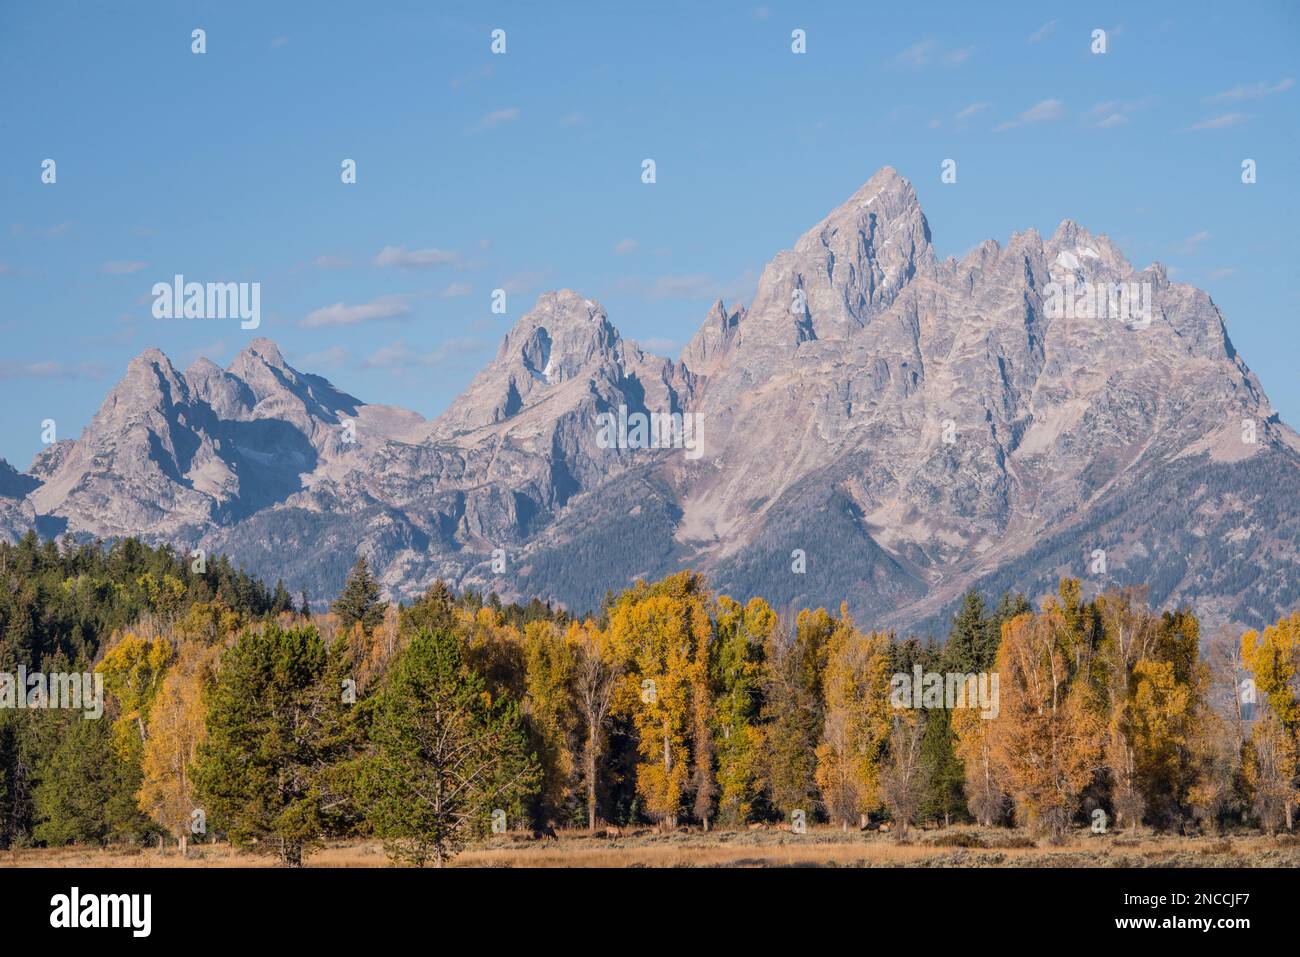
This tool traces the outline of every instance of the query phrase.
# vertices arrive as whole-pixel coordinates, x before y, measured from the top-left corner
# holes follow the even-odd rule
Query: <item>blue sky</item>
[[[296,367],[323,374],[358,397],[437,414],[492,354],[503,333],[545,289],[569,287],[601,301],[624,336],[676,355],[717,297],[748,302],[762,266],[886,164],[914,182],[942,256],[1031,227],[1049,234],[1067,216],[1115,240],[1139,269],[1155,259],[1213,295],[1234,340],[1286,421],[1300,426],[1297,241],[1300,219],[1300,4],[1057,4],[667,3],[56,3],[0,3],[0,457],[24,469],[40,446],[42,419],[55,418],[61,437],[76,437],[133,355],[157,345],[183,369],[199,354],[225,365],[255,334],[273,337]],[[250,333],[231,320],[155,321],[151,286],[181,272],[190,280],[261,282],[262,328]],[[490,312],[492,289],[508,289],[508,315]],[[940,184],[940,163],[957,160],[958,183]],[[339,182],[344,158],[357,161],[357,184]],[[1258,163],[1258,183],[1240,183],[1244,158]],[[207,53],[191,53],[191,30],[206,29]],[[1107,53],[1090,53],[1091,32],[1106,29]],[[41,162],[56,159],[57,183],[41,184]],[[491,54],[490,32],[506,30],[506,54]],[[642,159],[657,161],[657,183],[641,183]],[[790,52],[794,28],[806,30],[807,54]]]

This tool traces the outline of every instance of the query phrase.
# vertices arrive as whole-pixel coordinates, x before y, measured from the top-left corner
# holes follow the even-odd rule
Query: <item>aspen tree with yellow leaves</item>
[[[699,732],[698,707],[694,699],[702,684],[697,672],[706,668],[712,625],[706,608],[707,597],[701,577],[686,571],[650,586],[640,583],[620,597],[610,613],[610,630],[613,642],[630,665],[626,680],[632,687],[627,698],[638,737],[637,789],[648,815],[669,829],[675,827],[692,779],[692,740]]]
[[[964,789],[968,808],[979,824],[988,827],[999,821],[1006,814],[1009,802],[1003,778],[1003,770],[994,757],[993,743],[994,720],[985,719],[977,708],[963,708],[952,711],[952,725],[957,738],[956,750],[964,771]]]
[[[128,631],[111,646],[96,669],[104,674],[105,691],[116,701],[117,711],[113,723],[113,746],[124,761],[138,763],[147,737],[147,722],[150,706],[173,654],[172,644],[162,638],[147,639]]]
[[[539,821],[549,821],[559,816],[571,795],[575,766],[572,738],[574,732],[573,687],[575,662],[572,648],[556,624],[548,621],[534,621],[525,626],[523,641],[526,688],[522,708],[529,737],[540,763],[542,778],[536,815]]]
[[[1288,832],[1293,827],[1295,802],[1299,796],[1296,789],[1298,737],[1300,733],[1300,695],[1296,691],[1297,675],[1300,671],[1300,611],[1259,632],[1248,630],[1241,639],[1242,659],[1251,672],[1263,714],[1254,724],[1246,762],[1247,779],[1253,791],[1256,811],[1266,829],[1273,833],[1283,821]]]
[[[140,808],[177,840],[182,854],[186,854],[195,811],[199,810],[192,770],[200,746],[206,737],[205,713],[203,695],[215,671],[220,649],[195,642],[182,642],[175,663],[168,670],[153,701],[148,721],[148,736],[143,747],[143,778],[139,799]]]
[[[1087,683],[1076,679],[1073,639],[1067,615],[1069,609],[1049,598],[1042,613],[1021,615],[1004,624],[996,665],[1000,678],[1000,714],[992,722],[992,753],[1005,772],[1008,790],[1031,827],[1044,829],[1057,840],[1064,835],[1083,789],[1088,785],[1100,762],[1105,726],[1089,699]]]
[[[606,727],[615,703],[615,694],[624,674],[624,664],[616,655],[607,633],[590,620],[580,624],[575,622],[570,625],[566,638],[573,655],[573,686],[583,730],[583,759],[588,829],[594,833],[597,817],[598,769],[605,747]]]
[[[891,666],[888,634],[859,632],[843,607],[828,641],[826,664],[823,680],[825,713],[822,741],[817,745],[815,779],[830,819],[845,828],[857,825],[881,804],[879,772],[882,754],[891,732],[892,716],[889,701]]]

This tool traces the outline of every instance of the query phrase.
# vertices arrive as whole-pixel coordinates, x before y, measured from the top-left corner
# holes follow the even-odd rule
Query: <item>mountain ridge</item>
[[[691,564],[737,595],[763,593],[781,608],[848,601],[855,613],[899,628],[935,625],[966,586],[1035,590],[1061,572],[1082,576],[1093,584],[1152,580],[1155,601],[1197,601],[1218,621],[1255,626],[1299,596],[1292,574],[1300,535],[1300,439],[1273,412],[1208,293],[1170,280],[1159,262],[1137,271],[1112,242],[1066,218],[1047,239],[1031,229],[940,260],[912,184],[887,166],[766,265],[749,306],[716,302],[678,359],[660,357],[623,338],[600,303],[567,289],[547,293],[504,334],[496,354],[446,410],[430,421],[401,408],[368,404],[290,366],[270,339],[256,338],[224,369],[202,358],[182,374],[155,348],[135,357],[81,437],[40,452],[16,496],[0,473],[0,534],[39,519],[50,531],[141,537],[228,551],[256,571],[332,595],[357,549],[367,552],[393,596],[412,597],[436,578],[516,596],[535,594],[592,609],[607,590]],[[705,451],[697,462],[673,448],[602,448],[595,422],[618,411],[700,416]],[[1089,290],[1081,315],[1054,309],[1063,290]],[[1133,512],[1155,494],[1177,496],[1155,515]]]

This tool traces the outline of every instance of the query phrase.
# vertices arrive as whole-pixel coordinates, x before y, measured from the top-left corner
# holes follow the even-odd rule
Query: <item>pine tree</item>
[[[345,633],[351,630],[353,625],[359,622],[368,633],[383,623],[387,603],[381,601],[381,591],[379,585],[370,574],[365,556],[358,559],[350,574],[343,591],[331,607],[339,619],[341,631]]]
[[[946,709],[932,709],[928,712],[921,744],[923,767],[926,773],[923,798],[919,810],[921,817],[940,821],[947,827],[953,817],[964,814],[966,809],[963,793],[964,767],[956,752],[956,735],[953,729],[953,712]]]
[[[56,846],[72,843],[103,845],[113,842],[142,840],[154,829],[136,806],[134,795],[141,781],[139,764],[122,759],[116,751],[112,729],[107,721],[85,719],[78,712],[71,715],[48,712],[36,716],[38,720],[52,722],[60,727],[54,748],[37,767],[37,783],[33,792],[33,802],[38,821],[33,834],[37,840]]]
[[[763,716],[767,730],[765,735],[764,776],[770,798],[777,810],[787,817],[795,810],[804,810],[810,817],[821,800],[816,779],[818,765],[816,751],[822,740],[825,721],[825,704],[823,685],[829,643],[836,623],[824,609],[801,611],[796,620],[793,642],[775,630],[770,637],[766,656],[770,664],[764,696]]]
[[[778,627],[777,614],[760,598],[753,598],[745,607],[723,595],[718,601],[715,613],[717,640],[714,660],[715,714],[719,796],[717,817],[725,824],[738,827],[748,823],[761,799],[763,738],[761,718],[766,667],[765,651]]]
[[[354,731],[341,690],[348,652],[344,640],[327,647],[313,626],[284,630],[272,623],[260,631],[246,631],[222,658],[206,709],[207,740],[199,747],[195,775],[200,799],[226,826],[235,846],[276,853],[288,866],[300,866],[305,852],[345,826],[346,818],[336,767],[352,751]]]
[[[293,610],[292,598],[286,588],[282,579],[278,579],[271,600],[270,614],[274,616]]]
[[[484,830],[494,810],[518,813],[536,788],[541,772],[527,752],[526,738],[517,706],[505,701],[490,702],[482,678],[464,667],[460,643],[453,633],[420,631],[396,661],[372,703],[371,749],[358,765],[357,790],[367,818],[392,859],[441,866],[475,834]]]
[[[983,600],[976,590],[972,589],[965,594],[962,606],[954,617],[943,656],[944,670],[963,673],[987,672],[994,661],[1000,637],[998,624],[995,618],[986,614]]]

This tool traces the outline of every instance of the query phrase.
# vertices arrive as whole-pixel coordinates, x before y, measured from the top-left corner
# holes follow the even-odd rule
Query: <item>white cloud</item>
[[[1210,104],[1228,103],[1259,99],[1291,89],[1294,85],[1293,79],[1285,78],[1272,86],[1264,82],[1252,84],[1242,84],[1217,94],[1204,98],[1203,102]]]
[[[460,256],[454,251],[431,248],[407,251],[404,247],[386,246],[375,258],[374,265],[382,267],[396,267],[408,269],[424,269],[456,263]]]
[[[1194,131],[1229,128],[1245,122],[1251,117],[1247,114],[1241,113],[1229,113],[1199,121],[1189,128]]]
[[[0,361],[0,378],[62,378],[67,377],[90,378],[101,378],[105,373],[104,367],[98,363],[81,363],[74,365],[53,361],[20,362]]]
[[[104,263],[101,267],[101,272],[107,275],[126,275],[138,272],[149,266],[147,262],[139,261],[111,261]]]
[[[1182,254],[1190,254],[1195,252],[1199,246],[1209,240],[1211,234],[1207,231],[1202,230],[1188,237],[1181,242],[1172,247],[1174,252]]]
[[[512,107],[492,111],[483,116],[474,127],[474,132],[481,132],[518,119],[521,114],[517,107]]]
[[[479,354],[488,348],[488,344],[482,340],[466,337],[457,337],[447,341],[431,352],[421,353],[411,349],[402,341],[380,348],[365,360],[365,367],[387,369],[421,367],[426,368],[438,368],[454,360]]]
[[[1156,97],[1148,96],[1134,101],[1107,101],[1096,104],[1084,113],[1084,119],[1089,125],[1099,128],[1110,128],[1130,123],[1134,114],[1150,107],[1157,101]]]
[[[444,289],[438,293],[438,298],[443,299],[448,299],[462,297],[469,295],[472,291],[472,287],[470,284],[461,282],[452,282]]]
[[[990,104],[986,102],[975,102],[964,108],[955,115],[955,119],[960,122],[968,120],[988,108]]]
[[[621,256],[626,255],[636,250],[638,246],[637,241],[630,238],[621,240],[613,248],[614,253]]]
[[[323,350],[307,353],[300,356],[295,356],[294,366],[308,372],[321,368],[336,368],[342,365],[351,354],[343,346],[334,346]]]
[[[299,324],[302,328],[313,328],[355,325],[368,322],[403,317],[409,314],[410,310],[400,296],[388,295],[364,304],[356,305],[346,305],[341,302],[314,311],[308,314]]]
[[[526,271],[509,276],[499,287],[512,294],[531,290],[541,283],[546,277],[546,273],[542,271]]]
[[[925,38],[901,51],[891,61],[893,65],[915,69],[920,69],[939,61],[950,67],[960,66],[970,58],[974,51],[974,47],[969,47],[946,50],[932,38]]]
[[[1059,22],[1059,19],[1052,19],[1043,25],[1028,38],[1028,43],[1037,43],[1041,41],[1054,31]]]
[[[1059,119],[1064,113],[1062,100],[1054,99],[1047,99],[1039,102],[1021,114],[1017,119],[999,124],[995,129],[995,133],[1026,125]]]
[[[680,349],[677,341],[661,337],[649,337],[637,342],[641,347],[654,354],[662,356],[672,356]]]

